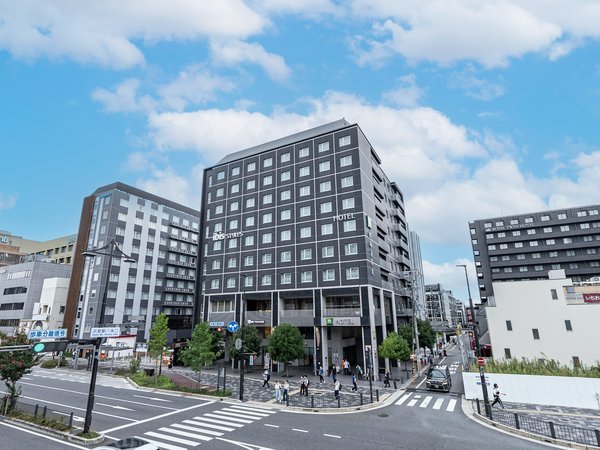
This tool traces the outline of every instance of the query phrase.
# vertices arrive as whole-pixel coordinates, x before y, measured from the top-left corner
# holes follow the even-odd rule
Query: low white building
[[[48,278],[43,281],[39,302],[34,303],[31,317],[23,319],[19,325],[26,333],[30,330],[41,330],[62,328],[64,317],[70,278]]]
[[[549,279],[493,283],[494,299],[487,304],[487,317],[493,354],[496,359],[520,358],[554,360],[565,365],[581,365],[591,366],[599,363],[600,357],[598,346],[600,315],[600,282],[588,282],[574,283],[565,276],[564,270],[549,271]]]

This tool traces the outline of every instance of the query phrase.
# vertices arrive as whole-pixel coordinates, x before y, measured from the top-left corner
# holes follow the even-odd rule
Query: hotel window
[[[529,245],[530,247],[534,247],[538,246],[538,241],[530,241]]]
[[[510,259],[510,255],[503,255],[501,258],[502,261],[509,261]]]
[[[532,235],[536,234],[536,230],[534,229],[528,229],[527,232],[528,235]]]
[[[339,138],[339,144],[340,148],[342,146],[350,145],[351,141],[351,139],[350,135],[346,135]]]
[[[310,166],[304,166],[299,169],[299,176],[302,177],[310,175]]]
[[[246,200],[246,209],[255,207],[255,199],[253,198],[249,198],[247,199]]]
[[[573,239],[569,237],[570,238],[563,238],[563,243],[565,244],[569,244],[573,243]]]
[[[579,264],[577,263],[570,263],[569,265],[569,269],[577,269],[579,268]]]
[[[358,252],[358,248],[357,243],[348,243],[350,244],[345,244],[345,255],[356,255]]]
[[[561,269],[561,265],[559,264],[552,264],[551,266],[551,270],[559,270]]]
[[[509,320],[506,320],[506,327],[507,331],[513,331],[512,324],[513,323]]]
[[[534,268],[535,271],[542,271],[543,269],[543,265],[535,265]]]
[[[216,191],[216,196],[219,197],[224,196],[224,188],[218,188]]]
[[[326,192],[331,191],[332,188],[331,181],[320,182],[319,188],[320,192]]]
[[[245,287],[252,287],[253,285],[254,277],[252,276],[246,276],[244,279],[244,283]]]
[[[517,225],[519,222],[519,220],[517,219],[511,219],[510,222],[511,225]]]
[[[272,233],[266,233],[262,235],[262,243],[265,244],[272,243]]]
[[[211,289],[219,289],[220,285],[220,280],[218,279],[214,279],[212,280],[211,281]]]
[[[235,278],[228,278],[227,281],[227,288],[235,288],[236,286],[236,282]]]
[[[546,215],[542,216],[540,218],[541,221],[548,221],[550,220],[550,216]]]
[[[593,241],[593,237],[591,236],[583,236],[583,242],[589,242]]]
[[[291,240],[291,230],[282,230],[280,233],[280,240],[282,241],[286,241]]]
[[[334,247],[332,246],[326,246],[322,248],[322,256],[323,258],[332,257],[334,256]]]
[[[254,256],[250,256],[245,256],[244,259],[244,266],[250,266],[254,265]]]
[[[330,224],[322,224],[321,227],[321,234],[324,235],[328,235],[333,234],[333,225],[329,223]]]
[[[501,232],[497,233],[497,238],[502,238],[506,237],[505,232]]]
[[[230,210],[231,212],[238,211],[239,209],[239,202],[235,201],[230,204]]]
[[[263,161],[263,168],[273,167],[273,158],[271,157],[267,158]]]
[[[307,217],[311,215],[311,206],[305,206],[300,208],[300,217]]]
[[[223,180],[225,177],[225,172],[223,171],[219,171],[217,174],[217,180]]]
[[[300,229],[300,238],[310,238],[312,235],[312,231],[311,227],[304,227]]]
[[[492,268],[491,272],[494,273],[500,273],[500,269],[498,268]]]
[[[238,219],[233,219],[229,221],[229,229],[237,229],[238,227]]]
[[[246,190],[250,190],[255,189],[256,185],[256,181],[254,180],[248,180],[246,184]]]
[[[265,194],[267,195],[263,195],[262,200],[263,205],[270,204],[273,202],[273,195],[271,194]]]
[[[557,215],[557,218],[560,220],[565,220],[567,217],[566,213],[561,213]]]
[[[553,239],[547,239],[546,241],[546,245],[553,245],[555,244],[555,240]]]
[[[506,249],[508,248],[508,244],[499,244],[499,249]]]
[[[314,281],[313,280],[312,273],[312,271],[306,271],[301,273],[301,282],[305,283]]]
[[[490,228],[492,227],[492,223],[485,223],[484,226],[484,228]]]
[[[237,267],[237,258],[233,257],[228,259],[228,268],[233,268]]]
[[[238,239],[236,238],[231,238],[233,239],[229,239],[228,244],[228,248],[230,249],[237,248],[238,244]]]
[[[291,284],[292,279],[291,274],[292,273],[283,273],[281,276],[281,284]]]
[[[490,245],[487,246],[488,250],[496,250],[496,245],[492,245],[494,244]]]
[[[323,271],[323,281],[335,281],[335,270],[333,269],[327,269]]]
[[[524,260],[525,258],[525,254],[517,254],[516,256],[517,260]]]
[[[224,205],[217,205],[215,208],[215,214],[222,214],[224,209],[223,206]]]
[[[248,235],[250,236],[245,236],[244,241],[244,245],[246,246],[250,246],[254,245],[255,241],[255,237],[252,235]]]
[[[326,161],[319,163],[319,172],[322,172],[329,171],[331,167],[330,162],[331,161]]]
[[[548,256],[552,258],[554,257],[558,257],[558,252],[556,251],[552,251],[548,253]]]
[[[232,176],[236,176],[240,174],[240,167],[238,166],[231,168],[231,174]]]
[[[586,254],[591,255],[591,254],[595,254],[597,253],[597,249],[595,248],[588,248],[590,249],[586,249]]]
[[[300,158],[307,157],[311,154],[310,153],[309,147],[302,147],[304,148],[300,148],[298,152],[298,157]]]
[[[522,242],[519,242],[515,243],[515,248],[523,248],[523,244]],[[537,246],[537,241],[536,244]]]
[[[352,165],[352,157],[353,156],[349,155],[341,158],[340,159],[340,167],[344,167]]]
[[[521,235],[521,231],[517,230],[518,231],[514,231],[512,232],[512,236],[517,237],[515,236],[519,236]]]
[[[578,211],[577,213],[577,217],[583,217],[587,216],[587,211]]]
[[[222,241],[218,240],[220,241],[214,241],[213,244],[213,251],[218,251],[222,249]]]
[[[246,217],[245,222],[245,226],[247,227],[251,227],[255,225],[255,217],[253,216],[248,216],[250,217]]]
[[[351,209],[355,207],[355,199],[353,198],[347,198],[342,200],[342,209]]]
[[[356,231],[356,220],[347,220],[343,222],[343,228],[344,232],[347,232]]]
[[[299,192],[299,196],[301,197],[310,195],[311,191],[310,186],[301,186]]]
[[[239,183],[237,183],[232,185],[231,185],[230,189],[230,193],[233,194],[238,193],[240,191],[240,187]]]
[[[490,262],[494,262],[498,261],[498,257],[497,256],[493,256],[491,257],[490,258]]]
[[[291,190],[283,190],[285,191],[281,191],[280,196],[280,200],[282,201],[289,200],[291,197]]]
[[[212,270],[219,270],[221,267],[221,261],[219,260],[213,260],[212,263]]]
[[[598,210],[590,210],[589,213],[589,215],[597,215],[599,214]]]
[[[270,275],[263,275],[261,280],[261,284],[264,286],[268,286],[272,284],[272,276]]]
[[[284,251],[280,253],[280,262],[290,262],[291,260],[291,251]]]
[[[510,348],[504,348],[505,358],[506,359],[511,359],[511,352]]]
[[[341,187],[344,188],[353,186],[353,177],[351,176],[347,177],[345,177],[341,179]]]
[[[526,266],[521,266],[520,268],[519,266],[519,271],[522,272],[526,272],[528,271],[528,267]]]
[[[576,254],[575,250],[567,250],[566,252],[566,256],[576,256]]]
[[[291,158],[291,156],[290,152],[287,152],[280,155],[280,162],[282,163],[289,162]]]
[[[320,204],[320,212],[323,213],[327,213],[332,212],[332,202],[325,202]]]
[[[588,223],[581,223],[580,225],[580,229],[588,229],[590,228],[590,224]]]
[[[551,233],[552,231],[552,227],[544,227],[543,230],[544,233]]]
[[[540,338],[539,334],[539,330],[534,328],[533,330],[532,328],[533,339],[535,340],[539,340]]]
[[[273,217],[272,213],[264,213],[262,217],[262,222],[263,224],[267,224],[272,223],[273,219]]]
[[[494,238],[494,234],[493,233],[489,233],[485,235],[487,241],[487,239],[492,239]]]
[[[524,219],[524,223],[533,223],[533,218],[529,217]]]
[[[273,182],[273,177],[270,175],[263,177],[263,185],[266,186],[271,185]]]
[[[253,163],[249,163],[247,167],[247,172],[252,172],[256,170],[256,163],[252,162]]]
[[[570,226],[568,225],[564,225],[560,227],[560,231],[570,231]]]
[[[476,234],[476,230],[472,228],[470,230],[471,235],[475,235]]]
[[[262,255],[262,264],[271,264],[272,262],[272,255],[271,253],[267,253]]]
[[[495,221],[495,225],[496,227],[503,226],[504,226],[504,222],[502,221],[497,221],[496,223]]]
[[[291,217],[291,210],[289,209],[285,209],[287,210],[281,210],[280,215],[280,220],[289,220]]]
[[[291,172],[289,171],[283,171],[285,172],[281,172],[280,177],[280,181],[282,182],[289,181],[291,178]]]
[[[504,272],[507,273],[512,273],[512,268],[510,267],[506,267],[508,268],[504,268]]]
[[[541,258],[541,254],[539,253],[532,253],[531,256],[533,259],[539,259]]]
[[[591,261],[589,265],[591,266],[589,267],[600,267],[600,262],[598,261]]]
[[[359,268],[357,267],[351,267],[346,269],[346,279],[350,280],[351,279],[358,279],[359,277]]]
[[[310,249],[302,249],[300,253],[301,257],[301,260],[310,260],[312,257],[312,249],[308,248]]]
[[[319,153],[327,151],[329,151],[330,147],[329,142],[323,142],[318,145],[318,151]]]

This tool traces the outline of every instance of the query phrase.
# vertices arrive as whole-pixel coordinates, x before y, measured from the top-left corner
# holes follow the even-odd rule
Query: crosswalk
[[[56,370],[53,371],[49,370],[40,370],[38,369],[24,377],[22,379],[26,381],[31,381],[35,380],[42,381],[39,379],[55,379],[89,385],[90,381],[90,376],[85,374],[72,373]],[[107,377],[99,374],[96,383],[97,385],[119,389],[134,389],[125,379],[114,377]]]
[[[269,409],[237,405],[232,405],[221,409],[205,413],[201,416],[197,416],[159,428],[154,431],[149,431],[140,436],[135,437],[152,443],[164,450],[184,450],[198,446],[213,439],[262,419],[269,417],[277,412]]]
[[[414,393],[406,393],[394,404],[398,406],[414,407],[417,406],[420,408],[429,408],[441,411],[452,412],[455,410],[458,400],[454,398],[433,396],[434,395],[425,395]]]

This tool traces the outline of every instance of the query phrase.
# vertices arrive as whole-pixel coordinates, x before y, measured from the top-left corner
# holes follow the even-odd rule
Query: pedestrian
[[[389,370],[387,370],[385,371],[384,380],[384,388],[386,387],[390,387],[390,374]]]
[[[270,381],[270,374],[268,370],[269,369],[265,369],[263,373],[263,388],[265,387],[270,388],[269,379]]]
[[[334,383],[336,382],[337,378],[337,371],[336,366],[333,366],[332,369],[332,379]]]
[[[345,360],[343,357],[341,361],[341,367],[340,365],[342,372],[340,372],[344,375],[346,374],[345,371]]]
[[[310,383],[308,376],[306,376],[304,377],[305,385],[304,390],[305,396],[308,396],[308,390]]]
[[[357,379],[356,374],[353,374],[352,377],[352,382],[353,386],[352,391],[357,391]]]
[[[275,386],[275,399],[277,403],[280,403],[281,401],[281,385],[279,381],[276,381]]]
[[[305,377],[306,376],[302,375],[300,377],[300,390],[299,395],[302,396],[304,395],[306,385],[305,382]]]
[[[492,408],[497,402],[503,408],[501,409],[505,409],[505,408],[502,401],[500,397],[500,395],[504,395],[506,394],[501,394],[498,384],[495,383],[494,386],[493,396],[494,394],[494,400],[491,406]]]
[[[172,369],[173,365],[173,358],[174,357],[170,356],[168,362],[168,369]]]
[[[283,402],[287,403],[289,399],[289,383],[287,380],[284,382],[283,389]]]
[[[335,381],[334,388],[334,394],[336,399],[340,398],[339,397],[339,393],[340,389],[341,386],[339,381]]]
[[[319,373],[320,384],[323,384],[324,382],[324,368],[320,366]]]
[[[361,366],[357,364],[356,368],[355,369],[356,374],[359,380],[362,380],[362,370]]]
[[[348,360],[346,360],[345,365],[346,363],[345,368],[346,374],[349,375],[351,374],[351,366]]]

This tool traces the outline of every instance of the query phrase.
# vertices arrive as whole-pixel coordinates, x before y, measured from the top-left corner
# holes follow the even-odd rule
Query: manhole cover
[[[388,417],[389,417],[389,415],[384,413],[380,414],[378,414],[378,417],[383,417],[381,418]]]

